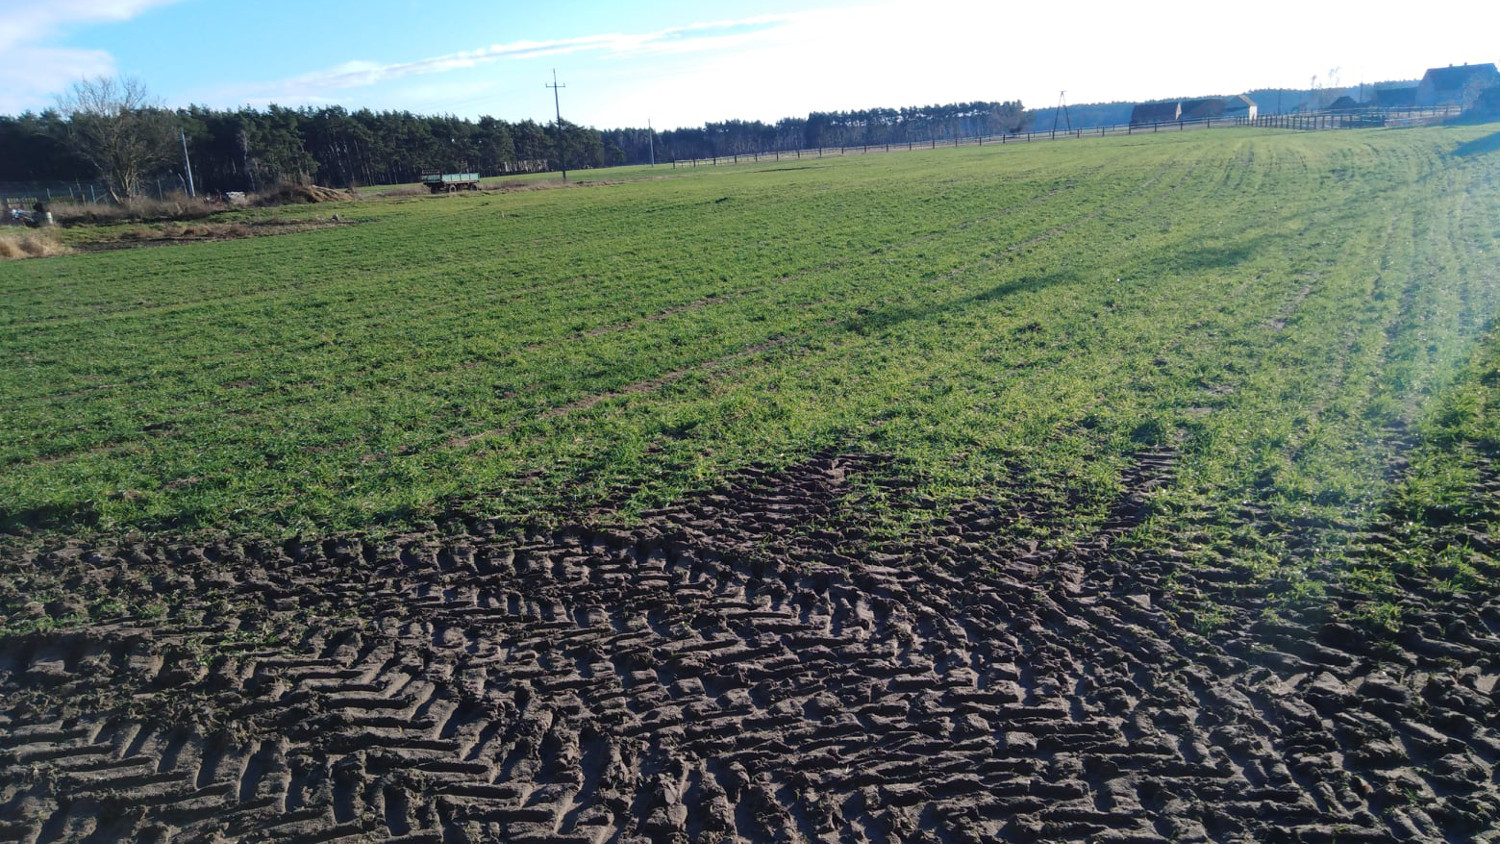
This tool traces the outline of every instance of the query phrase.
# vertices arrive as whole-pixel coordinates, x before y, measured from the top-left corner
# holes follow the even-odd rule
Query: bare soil
[[[164,606],[74,628],[0,638],[0,839],[24,841],[797,842],[1496,841],[1500,708],[1497,704],[1500,599],[1406,586],[1415,624],[1393,639],[1316,616],[1262,620],[1265,590],[1234,570],[1188,569],[1172,554],[1141,553],[1122,540],[1148,511],[1151,491],[1172,480],[1173,454],[1146,452],[1127,475],[1128,489],[1096,536],[1062,551],[1001,545],[997,529],[1019,518],[1056,523],[1068,516],[979,501],[896,543],[869,538],[850,499],[851,479],[889,476],[878,457],[826,454],[781,473],[751,471],[692,503],[652,514],[641,528],[502,532],[478,519],[386,543],[342,536],[313,542],[70,546],[6,565],[20,580],[48,578],[70,595],[115,595],[123,607]],[[1200,635],[1193,619],[1226,613],[1231,623]],[[68,605],[32,608],[66,618]]]

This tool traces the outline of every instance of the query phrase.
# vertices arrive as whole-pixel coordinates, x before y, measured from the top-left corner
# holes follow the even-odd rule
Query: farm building
[[[1407,86],[1405,87],[1378,89],[1373,92],[1372,104],[1381,108],[1412,108],[1416,103],[1417,86]]]
[[[1253,100],[1243,94],[1231,97],[1226,100],[1223,113],[1225,117],[1246,119],[1252,121],[1258,118],[1258,106]]]
[[[1454,66],[1428,69],[1416,89],[1415,105],[1422,107],[1450,105],[1464,105],[1472,100],[1482,90],[1500,83],[1500,72],[1492,62],[1483,64]]]
[[[1495,85],[1482,90],[1467,109],[1466,114],[1472,117],[1493,118],[1500,118],[1500,85]]]
[[[1352,97],[1348,95],[1343,95],[1334,100],[1327,108],[1331,111],[1353,111],[1361,108],[1360,103]]]
[[[1223,116],[1225,109],[1226,101],[1221,98],[1213,97],[1187,100],[1182,101],[1180,119],[1185,120],[1204,120]]]
[[[1182,112],[1181,102],[1158,102],[1156,103],[1143,103],[1136,105],[1132,111],[1130,125],[1144,125],[1156,123],[1173,122],[1180,119]]]

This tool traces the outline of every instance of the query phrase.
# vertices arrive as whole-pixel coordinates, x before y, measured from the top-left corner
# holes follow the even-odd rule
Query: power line
[[[556,72],[553,68],[553,83],[544,86],[553,89],[558,131],[558,152],[563,181],[567,182],[566,157],[562,119],[560,115],[560,103],[558,89],[567,86],[563,84],[558,84],[556,80]]]

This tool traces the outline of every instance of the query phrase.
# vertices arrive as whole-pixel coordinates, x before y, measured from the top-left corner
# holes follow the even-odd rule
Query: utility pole
[[[650,164],[653,168],[655,165],[654,150],[654,131],[651,126],[651,122],[648,117],[648,144],[650,152]]]
[[[1058,107],[1054,110],[1054,122],[1051,131],[1055,136],[1059,115],[1066,119],[1066,130],[1071,132],[1071,123],[1065,102],[1065,98],[1066,90],[1060,92]]]
[[[187,178],[187,185],[190,197],[195,197],[195,189],[191,165],[185,138],[185,131],[180,128],[179,131],[184,157],[185,167]]]
[[[562,120],[560,114],[560,103],[558,89],[567,85],[557,83],[555,69],[553,69],[553,83],[544,86],[553,89],[558,133],[558,151],[563,181],[567,183],[566,156]]]

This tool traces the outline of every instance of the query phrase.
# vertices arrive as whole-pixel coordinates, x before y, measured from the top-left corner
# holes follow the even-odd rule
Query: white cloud
[[[50,0],[46,2],[19,2],[7,4],[4,14],[5,26],[0,29],[0,50],[8,50],[19,45],[35,44],[51,37],[71,26],[128,20],[152,8],[178,2],[180,0]]]
[[[30,110],[39,110],[50,106],[55,95],[80,78],[112,75],[115,71],[114,60],[107,52],[95,50],[36,47],[20,47],[9,50],[0,66],[0,114],[17,114]]]
[[[667,128],[728,119],[759,119],[769,121],[816,111],[976,100],[1014,99],[1023,96],[1020,83],[1036,71],[1018,73],[1013,70],[1036,32],[1031,10],[991,3],[969,4],[937,0],[917,9],[908,2],[871,4],[854,9],[817,10],[790,16],[776,29],[746,37],[724,36],[729,42],[684,73],[681,68],[640,78],[627,91],[597,104],[587,120],[601,126],[640,125],[649,114],[658,126]]]
[[[0,31],[0,113],[11,114],[47,107],[54,96],[78,78],[115,74],[115,60],[105,51],[54,46],[48,42],[72,27],[128,20],[152,8],[173,3],[180,0],[50,0],[46,2],[7,3]]]
[[[1494,61],[1494,48],[1440,20],[1405,21],[1290,0],[1268,0],[1251,16],[1234,7],[1198,7],[1189,21],[1170,3],[1079,2],[1067,4],[1004,4],[986,0],[906,0],[789,15],[775,29],[742,39],[672,67],[653,66],[619,74],[630,82],[591,102],[586,84],[572,91],[578,121],[599,126],[642,125],[647,114],[660,129],[733,118],[770,120],[820,111],[978,100],[1020,100],[1032,108],[1053,106],[1064,88],[1070,103],[1236,93],[1261,86],[1307,87],[1314,73],[1327,85],[1329,68],[1342,67],[1343,83],[1419,77],[1425,68],[1449,61]]]
[[[608,57],[625,58],[722,50],[732,46],[742,47],[778,27],[801,16],[796,14],[697,23],[642,33],[608,33],[553,40],[523,40],[403,62],[385,64],[358,60],[278,81],[221,90],[210,97],[216,100],[307,102],[319,100],[328,92],[372,86],[414,76],[462,70],[504,60],[523,60],[586,52]]]

